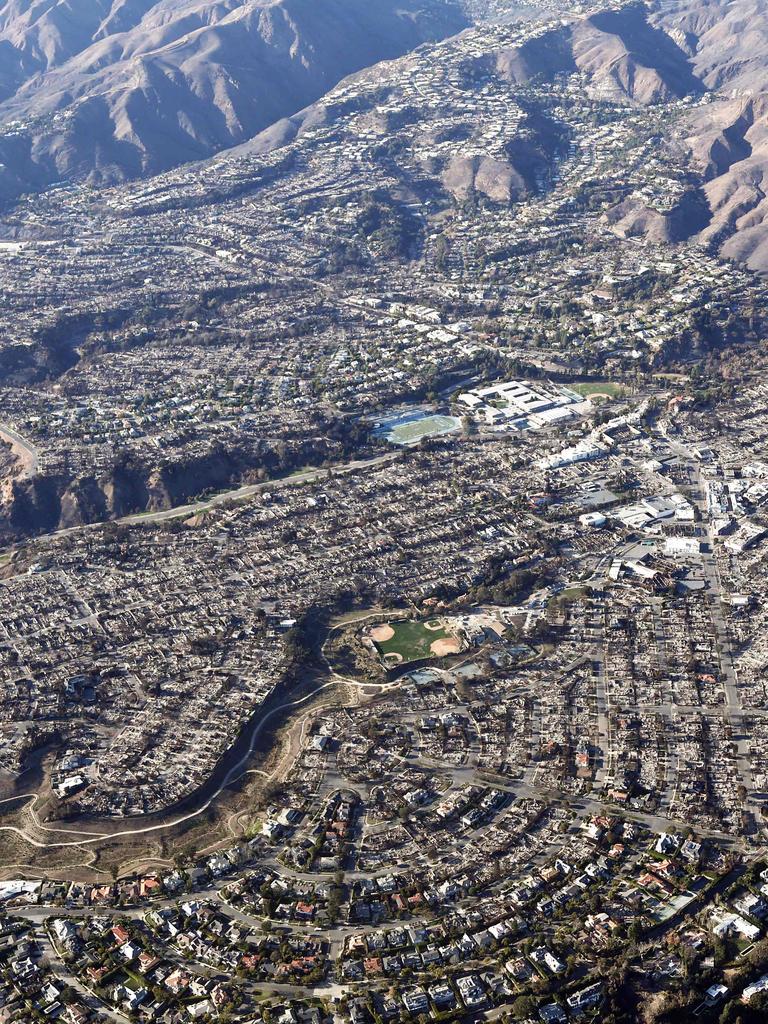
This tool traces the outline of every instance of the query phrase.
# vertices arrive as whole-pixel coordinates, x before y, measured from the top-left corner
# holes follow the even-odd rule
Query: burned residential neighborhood
[[[768,1018],[768,247],[765,225],[768,8],[764,0],[620,0],[614,4],[492,0],[136,0],[0,1],[0,1023],[396,1024],[477,1021],[747,1024]]]

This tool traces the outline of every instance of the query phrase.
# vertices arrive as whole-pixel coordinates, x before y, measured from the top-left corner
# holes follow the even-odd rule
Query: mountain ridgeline
[[[467,20],[458,4],[447,0],[198,0],[0,0],[0,199],[69,179],[108,183],[151,174],[206,157],[245,140],[317,99],[345,76],[381,60],[399,56],[423,42],[442,38],[466,27]]]
[[[149,176],[244,145],[253,153],[282,146],[318,117],[316,102],[344,77],[384,59],[399,57],[422,43],[442,39],[466,28],[470,17],[464,0],[170,0],[0,0],[0,202],[66,180],[101,185]],[[550,29],[519,47],[498,49],[492,70],[514,86],[578,73],[592,99],[648,105],[711,93],[715,102],[694,112],[690,122],[690,153],[701,169],[706,188],[672,220],[645,213],[631,198],[611,218],[622,230],[679,240],[702,232],[702,239],[758,267],[768,266],[768,251],[763,241],[765,153],[763,112],[768,75],[768,0],[750,0],[738,6],[721,0],[657,0],[552,20]],[[535,151],[503,161],[459,158],[445,173],[445,186],[459,198],[471,188],[503,202],[527,193],[536,163],[557,147],[548,132],[535,131]]]

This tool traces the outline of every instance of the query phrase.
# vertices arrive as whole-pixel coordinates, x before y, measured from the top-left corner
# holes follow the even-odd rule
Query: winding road
[[[82,524],[53,531],[35,539],[64,536],[88,530],[96,530],[112,523],[120,525],[146,525],[194,515],[229,503],[244,501],[264,491],[273,491],[321,479],[329,473],[340,475],[359,470],[369,469],[394,461],[401,452],[388,452],[366,460],[354,460],[329,467],[308,469],[283,478],[240,486],[197,501],[154,512],[141,512],[114,519]],[[26,451],[37,460],[35,473],[39,464],[37,453],[24,442]],[[6,551],[11,551],[23,548],[23,543],[10,546]],[[4,437],[9,429],[0,424],[0,437]]]
[[[80,835],[86,838],[61,842],[57,841],[41,842],[19,827],[10,825],[0,825],[0,832],[12,832],[34,847],[42,849],[81,846],[104,842],[129,836],[143,835],[171,828],[185,823],[203,814],[230,784],[239,779],[248,772],[247,765],[254,751],[256,740],[272,717],[286,709],[298,707],[308,702],[321,692],[337,685],[335,680],[320,685],[304,696],[294,701],[284,703],[274,708],[258,721],[254,728],[248,750],[230,770],[214,793],[209,796],[202,805],[195,810],[169,821],[146,827],[109,833],[101,833],[74,831],[61,828],[53,828],[37,823],[39,830],[48,832]],[[2,800],[0,804],[18,801],[24,799],[30,800],[29,806],[34,814],[34,806],[40,797],[35,793],[28,793]]]
[[[0,423],[0,438],[11,446],[14,453],[19,459],[23,466],[23,478],[31,478],[38,475],[40,468],[40,456],[38,451],[33,445],[5,423]]]

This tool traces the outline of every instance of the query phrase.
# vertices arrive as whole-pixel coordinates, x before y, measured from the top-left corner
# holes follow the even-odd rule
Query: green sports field
[[[425,437],[437,436],[457,431],[461,426],[461,421],[452,416],[435,415],[406,421],[393,427],[388,436],[393,443],[404,445],[416,443]]]
[[[374,639],[376,647],[383,660],[389,664],[402,664],[438,656],[431,648],[436,641],[450,641],[455,638],[441,626],[429,627],[426,623],[411,621],[397,621],[386,624],[393,630],[393,636],[385,640]]]
[[[618,397],[622,395],[626,392],[625,386],[616,382],[605,381],[601,382],[592,382],[570,383],[566,386],[571,390],[585,397],[596,395],[607,395],[613,397]]]

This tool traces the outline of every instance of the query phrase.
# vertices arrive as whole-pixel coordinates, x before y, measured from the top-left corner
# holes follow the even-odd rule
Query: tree
[[[512,1014],[516,1020],[525,1020],[534,1016],[536,1012],[537,1002],[531,995],[526,994],[517,998],[512,1005]]]
[[[444,270],[447,262],[448,250],[448,243],[446,237],[440,233],[435,242],[435,267],[440,271]]]

